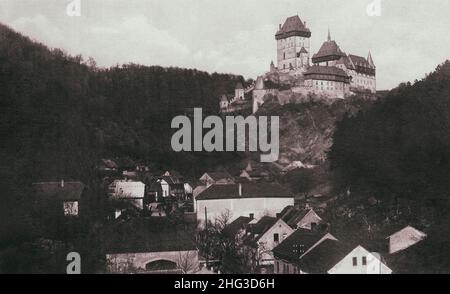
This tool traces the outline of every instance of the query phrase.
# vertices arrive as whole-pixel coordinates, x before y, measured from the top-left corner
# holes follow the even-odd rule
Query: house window
[[[65,216],[78,216],[78,201],[65,201],[63,204],[64,217]]]
[[[353,257],[353,266],[357,266],[357,257]]]
[[[363,266],[367,265],[367,259],[364,255],[364,257],[362,257],[362,265],[365,265]]]
[[[275,272],[278,273],[279,273],[279,263],[277,260],[275,263]]]
[[[279,242],[279,234],[277,233],[276,232],[273,236],[274,242]]]

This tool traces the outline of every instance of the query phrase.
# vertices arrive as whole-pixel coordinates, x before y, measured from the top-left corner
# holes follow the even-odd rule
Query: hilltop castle
[[[272,61],[269,72],[258,78],[255,84],[251,85],[246,89],[245,93],[251,93],[251,106],[254,114],[263,103],[266,94],[278,94],[279,88],[273,86],[289,83],[292,92],[305,96],[312,95],[334,99],[343,99],[357,93],[376,93],[376,67],[369,51],[367,58],[352,54],[346,54],[332,38],[329,30],[327,39],[322,45],[317,53],[311,55],[310,41],[312,34],[306,23],[301,21],[300,17],[298,15],[287,18],[283,25],[280,24],[275,36],[277,44],[277,67]],[[235,97],[226,101],[223,96],[220,103],[222,112],[226,112],[240,97],[236,91]],[[271,87],[266,87],[265,83],[270,81]]]

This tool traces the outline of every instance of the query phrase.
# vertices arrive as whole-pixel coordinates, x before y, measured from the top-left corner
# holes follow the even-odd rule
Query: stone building
[[[297,75],[306,71],[309,66],[309,62],[310,42],[311,32],[306,26],[306,22],[302,22],[298,15],[287,18],[287,19],[283,25],[279,24],[279,29],[276,34],[275,37],[277,41],[277,62],[279,71],[285,73],[290,72]]]

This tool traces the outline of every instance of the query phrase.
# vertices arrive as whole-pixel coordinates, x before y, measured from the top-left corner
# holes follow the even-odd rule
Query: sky
[[[73,55],[81,54],[84,58],[93,57],[100,66],[104,67],[128,63],[195,68],[206,71],[239,74],[247,78],[254,78],[268,71],[271,60],[276,60],[276,42],[274,36],[279,24],[284,22],[287,17],[298,14],[311,30],[311,51],[315,54],[326,39],[328,30],[344,52],[366,57],[370,49],[377,68],[378,90],[390,89],[402,82],[418,80],[435,69],[437,65],[450,58],[450,20],[448,16],[450,1],[444,0],[229,0],[0,0],[0,22],[52,48],[61,48]],[[75,1],[80,3],[80,15],[68,16],[67,6]],[[381,11],[366,12],[368,5],[379,1]]]

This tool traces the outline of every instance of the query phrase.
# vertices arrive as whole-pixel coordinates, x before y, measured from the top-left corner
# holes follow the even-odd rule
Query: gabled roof
[[[312,60],[313,64],[314,63],[325,61],[337,60],[347,55],[340,49],[340,48],[337,43],[333,40],[329,40],[331,41],[325,41],[317,53],[313,55]]]
[[[359,66],[368,68],[372,68],[372,67],[368,61],[367,60],[367,59],[361,56],[360,56],[349,54],[349,57],[356,66]]]
[[[399,230],[397,230],[391,234],[388,238],[392,237],[392,236],[406,232],[407,232],[410,234],[412,234],[418,237],[423,237],[423,238],[427,236],[427,234],[409,225]]]
[[[246,227],[252,220],[250,217],[240,216],[228,225],[226,226],[225,230],[226,234],[230,235],[231,236],[235,236],[238,232]]]
[[[166,218],[136,218],[125,222],[114,223],[105,227],[102,232],[102,236],[105,246],[105,252],[109,254],[116,253],[130,253],[180,251],[197,250],[192,231],[185,231],[184,226],[180,226]]]
[[[308,51],[303,47],[303,45],[299,53],[306,53],[307,55]]]
[[[32,185],[36,198],[40,200],[54,200],[71,201],[80,200],[85,187],[84,183],[77,181],[56,181],[52,182],[41,182],[33,183]]]
[[[217,185],[212,185],[197,196],[197,200],[225,199],[246,198],[292,198],[293,196],[290,191],[285,188],[279,184],[275,183],[243,183],[241,184]],[[242,185],[242,195],[239,195],[239,185]]]
[[[345,65],[346,68],[354,70],[355,68],[354,64],[353,63],[347,55],[342,57],[341,56],[341,60],[340,58],[336,63],[337,64],[341,64]]]
[[[250,227],[249,227],[248,231],[256,235],[261,235],[265,233],[268,230],[277,222],[277,218],[268,216],[263,216],[258,222]]]
[[[316,246],[299,260],[298,265],[300,269],[304,272],[311,274],[325,274],[347,255],[349,253],[354,249],[340,241],[329,239],[327,239],[322,242]]]
[[[310,31],[301,20],[298,15],[287,18],[284,24],[281,28],[276,34],[275,36],[277,40],[287,38],[293,36],[309,37],[311,36],[311,32]]]
[[[273,250],[274,255],[278,258],[291,262],[296,263],[301,259],[299,258],[326,235],[326,233],[321,233],[303,229],[298,229],[275,248]]]
[[[230,178],[233,179],[233,177],[227,172],[207,172],[204,174],[210,175],[208,176],[214,180],[214,181],[218,181],[222,179],[226,179]]]

